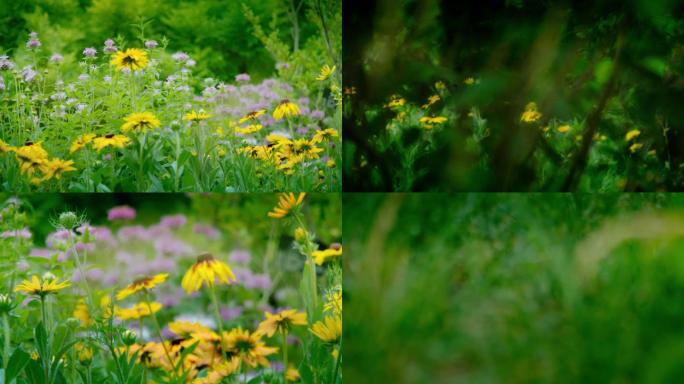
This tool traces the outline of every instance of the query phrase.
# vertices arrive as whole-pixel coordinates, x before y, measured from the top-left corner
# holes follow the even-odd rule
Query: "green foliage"
[[[672,194],[345,194],[344,241],[352,256],[345,258],[345,291],[347,295],[344,339],[350,361],[345,368],[346,380],[403,383],[423,382],[436,383],[562,383],[619,381],[648,383],[679,382],[684,379],[680,364],[684,334],[680,325],[684,310],[684,264],[681,257],[684,244],[684,198]]]

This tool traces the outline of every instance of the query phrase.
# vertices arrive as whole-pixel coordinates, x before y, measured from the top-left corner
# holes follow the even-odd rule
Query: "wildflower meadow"
[[[4,196],[0,211],[0,274],[1,382],[8,383],[288,383],[342,383],[342,257],[340,201],[330,194],[286,194],[124,195],[32,195]]]
[[[435,1],[420,7],[414,2],[379,1],[345,7],[344,168],[345,191],[569,191],[594,192],[645,191],[680,191],[684,189],[682,144],[684,85],[684,11],[681,2],[662,0],[643,2],[597,1],[589,3],[571,2],[498,1],[486,6],[476,2]]]
[[[108,0],[80,7],[69,4],[76,16],[70,19],[48,5],[34,5],[34,13],[20,19],[27,31],[11,33],[17,39],[2,38],[0,48],[0,186],[4,191],[135,192],[211,191],[222,192],[281,191],[339,191],[341,187],[341,1],[278,2],[252,2],[248,4],[215,1],[213,6],[232,9],[226,24],[242,27],[239,31],[212,31],[222,39],[207,46],[197,46],[204,36],[184,37],[178,30],[178,22],[170,22],[173,8],[142,4],[135,17]],[[127,21],[107,32],[87,23],[83,25],[95,35],[86,37],[63,24],[84,20],[101,11],[103,6]],[[217,59],[232,41],[241,51],[231,56],[233,63]],[[197,1],[196,6],[210,17],[209,1]],[[176,35],[183,44],[173,42]]]

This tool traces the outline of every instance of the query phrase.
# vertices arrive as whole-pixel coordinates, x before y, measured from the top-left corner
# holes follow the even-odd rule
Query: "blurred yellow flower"
[[[277,332],[279,332],[287,334],[292,326],[299,325],[307,325],[307,317],[306,313],[298,311],[294,309],[286,309],[274,314],[267,312],[264,313],[266,319],[261,322],[258,327],[256,332],[260,333],[269,337],[272,337]]]
[[[638,143],[634,142],[629,148],[630,152],[633,153],[634,153],[643,147],[643,145],[642,143]]]
[[[270,367],[270,363],[266,357],[277,352],[279,348],[269,347],[261,340],[261,334],[257,332],[252,333],[239,327],[228,332],[224,332],[222,337],[225,341],[226,353],[232,356],[236,356],[245,364],[253,368],[259,365],[266,367]]]
[[[149,303],[145,302],[138,303],[129,308],[115,308],[115,315],[121,320],[126,320],[137,319],[149,316],[157,312],[162,309],[162,304],[154,301]]]
[[[540,119],[542,115],[541,113],[537,111],[537,107],[536,103],[532,102],[531,102],[526,105],[525,110],[522,114],[520,120],[520,121],[528,123],[534,122]]]
[[[343,251],[342,246],[338,243],[332,243],[328,249],[322,250],[317,250],[311,253],[314,258],[316,265],[322,265],[330,259],[341,256]]]
[[[189,294],[198,291],[204,283],[209,287],[213,287],[217,279],[221,284],[231,284],[231,280],[236,282],[236,278],[230,267],[225,263],[216,259],[210,253],[205,253],[198,256],[196,261],[185,274],[181,283],[182,288]]]
[[[197,122],[203,120],[205,120],[211,117],[211,115],[207,114],[202,110],[198,111],[192,110],[192,111],[188,113],[183,116],[182,120],[186,121]]]
[[[419,121],[423,124],[423,128],[427,129],[431,129],[435,127],[433,125],[442,124],[447,121],[447,118],[442,116],[438,116],[434,117],[425,116],[419,119]]]
[[[342,321],[341,317],[332,317],[326,316],[323,322],[319,321],[313,324],[309,331],[324,342],[330,344],[336,344],[340,339],[342,335]]]
[[[327,64],[322,67],[321,67],[319,75],[316,78],[316,80],[321,81],[327,80],[335,71],[336,70],[336,66],[332,65],[334,66],[331,67]]]
[[[562,133],[566,133],[570,131],[571,130],[571,126],[566,124],[566,125],[559,126],[557,129],[558,132]]]
[[[472,77],[468,77],[464,79],[464,84],[469,85],[471,85],[475,84],[475,79]]]
[[[290,382],[298,382],[302,379],[301,378],[299,371],[295,368],[294,367],[290,367],[286,370],[285,375],[285,379]]]
[[[118,300],[122,300],[131,295],[141,291],[147,291],[164,282],[167,278],[169,274],[163,273],[152,276],[147,276],[137,279],[117,293],[116,298]]]
[[[280,120],[284,118],[292,117],[302,114],[298,106],[289,100],[285,99],[280,102],[273,112],[273,116],[276,120]]]
[[[279,198],[278,205],[274,207],[272,211],[268,213],[268,217],[280,219],[289,216],[293,211],[300,207],[307,193],[300,193],[297,197],[292,193],[282,193]]]
[[[131,140],[126,136],[120,135],[108,134],[104,136],[93,139],[93,148],[98,152],[105,148],[109,146],[116,148],[122,148],[127,145]]]
[[[61,179],[61,174],[78,170],[73,166],[75,161],[69,160],[64,160],[56,158],[45,162],[39,167],[44,174],[43,180],[49,180],[53,178],[53,177],[58,180]]]
[[[635,138],[638,137],[641,133],[638,129],[634,129],[629,131],[628,131],[625,136],[625,141],[630,141]]]
[[[247,114],[239,120],[239,124],[242,124],[250,120],[257,120],[258,117],[264,114],[265,114],[266,110],[264,109],[259,109],[261,110],[252,111]]]
[[[73,153],[79,150],[84,147],[88,144],[92,142],[92,141],[96,136],[96,134],[92,133],[88,133],[78,137],[71,145],[70,148],[70,153]]]

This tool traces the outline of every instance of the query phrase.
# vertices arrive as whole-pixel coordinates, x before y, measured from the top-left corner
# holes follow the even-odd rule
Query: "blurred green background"
[[[681,166],[684,161],[684,108],[684,2],[675,0],[632,0],[570,1],[494,0],[472,1],[428,0],[373,0],[350,3],[344,9],[344,81],[346,87],[355,87],[356,93],[350,97],[345,118],[345,191],[397,191],[397,180],[403,177],[400,165],[413,144],[418,142],[424,131],[417,125],[404,131],[400,141],[403,150],[382,147],[373,143],[387,134],[387,122],[394,117],[391,110],[382,107],[394,93],[419,106],[434,92],[434,83],[442,80],[452,94],[441,102],[450,120],[434,133],[430,151],[427,143],[416,148],[414,168],[416,183],[402,190],[436,191],[591,191],[604,190],[655,191],[684,189]],[[598,109],[598,132],[608,137],[606,149],[597,154],[567,153],[543,136],[540,129],[554,119],[573,122],[575,129],[568,144],[589,125],[589,115]],[[639,128],[644,149],[655,149],[655,157],[635,156],[626,151],[625,132]],[[474,105],[486,121],[486,137],[473,145],[472,122],[468,114]],[[526,103],[536,101],[543,116],[538,124],[520,124],[520,116]],[[473,77],[476,86],[465,86],[464,79]],[[581,162],[591,155],[586,171]],[[608,103],[599,107],[604,96]]]
[[[196,75],[210,76],[224,80],[232,80],[238,73],[249,73],[256,81],[275,74],[276,54],[267,50],[261,40],[254,35],[255,28],[246,15],[245,10],[249,9],[270,40],[277,37],[288,45],[293,46],[292,24],[289,12],[291,4],[288,0],[168,0],[158,1],[136,0],[15,0],[2,2],[0,9],[0,52],[14,56],[17,50],[22,51],[30,31],[37,31],[44,48],[50,53],[59,53],[65,56],[65,64],[81,59],[84,47],[95,47],[101,54],[104,41],[108,38],[122,37],[133,46],[142,46],[138,39],[140,31],[137,25],[145,22],[144,35],[146,39],[153,39],[161,43],[163,37],[168,38],[171,52],[184,51],[197,61]],[[300,1],[295,5],[300,5],[298,17],[299,45],[304,50],[308,41],[320,33],[311,16],[311,1]]]
[[[345,376],[347,382],[417,383],[684,383],[684,244],[684,195],[674,194],[347,194],[343,195],[345,264]]]

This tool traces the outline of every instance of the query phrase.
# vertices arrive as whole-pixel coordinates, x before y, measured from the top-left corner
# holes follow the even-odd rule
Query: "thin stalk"
[[[3,317],[4,339],[3,362],[3,367],[5,372],[7,371],[10,354],[11,341],[10,336],[11,338],[11,332],[8,313],[4,313],[2,317]]]
[[[287,377],[288,361],[287,340],[287,334],[285,331],[281,331],[282,338],[283,360],[284,363],[283,368],[283,374],[284,382],[287,382]]]
[[[210,288],[211,297],[213,310],[214,310],[214,314],[216,318],[217,324],[219,328],[221,344],[223,355],[227,350],[225,345],[224,336],[223,337],[224,330],[218,304],[218,300],[216,292],[215,285],[212,284]]]
[[[340,338],[337,357],[335,367],[332,378],[331,377],[330,383],[336,384],[337,382],[337,377],[340,365],[342,353],[342,339]]]
[[[43,295],[40,296],[41,306],[41,312],[42,320],[43,324],[47,331],[49,329],[48,327],[46,315],[45,302],[45,296]]]
[[[164,342],[164,340],[161,333],[161,329],[155,313],[153,313],[149,297],[149,292],[145,292],[145,300],[151,315],[156,334],[159,339],[164,351],[167,358],[173,369],[174,378],[177,380],[179,377],[176,364],[175,365],[173,361],[167,347]]]

